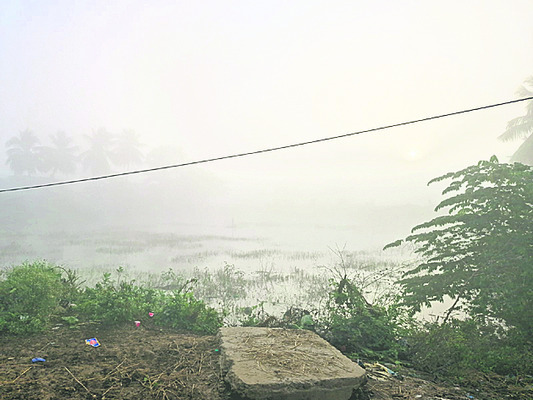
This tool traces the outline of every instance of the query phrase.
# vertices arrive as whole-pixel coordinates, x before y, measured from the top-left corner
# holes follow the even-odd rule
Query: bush
[[[354,358],[366,358],[396,361],[399,353],[403,348],[398,340],[400,327],[396,321],[399,316],[398,309],[392,306],[387,308],[369,304],[353,281],[345,277],[338,282],[331,280],[332,289],[329,294],[329,298],[323,318],[319,322],[319,328],[329,342]]]
[[[29,334],[46,330],[53,318],[70,326],[75,326],[80,321],[87,319],[110,325],[145,319],[150,311],[154,313],[153,322],[173,328],[205,333],[214,333],[221,325],[221,319],[218,313],[203,302],[195,299],[192,293],[179,291],[167,292],[163,290],[143,287],[136,285],[134,280],[129,281],[123,278],[123,268],[117,269],[117,279],[112,281],[110,273],[105,273],[102,279],[92,288],[81,289],[78,275],[73,271],[51,265],[43,261],[17,266],[6,272],[4,280],[0,281],[0,332],[15,334]],[[73,307],[75,301],[77,306]]]
[[[533,226],[530,221],[533,217],[533,167],[522,164],[501,164],[494,155],[487,161],[483,161],[456,172],[451,172],[434,179],[428,183],[452,180],[442,194],[448,196],[436,206],[435,211],[447,210],[447,214],[441,215],[414,227],[410,236],[385,246],[394,247],[405,241],[416,245],[415,252],[421,256],[415,267],[407,271],[399,282],[402,288],[402,304],[410,308],[412,313],[420,311],[422,306],[430,307],[435,302],[443,302],[446,296],[454,300],[453,304],[446,313],[443,324],[427,324],[412,335],[412,358],[417,368],[436,374],[460,378],[472,369],[488,372],[532,374],[531,339],[533,335],[533,298],[531,288],[533,277]],[[460,311],[468,319],[463,321],[451,319],[455,311]]]
[[[86,288],[83,292],[80,299],[77,311],[81,316],[91,320],[98,321],[109,325],[133,321],[141,318],[145,316],[156,307],[161,302],[162,294],[160,290],[144,288],[135,285],[135,281],[128,281],[124,280],[120,283],[120,278],[115,282],[111,281],[111,273],[105,273],[101,281],[97,282],[94,288]],[[118,273],[123,272],[119,268]]]
[[[110,273],[105,273],[101,281],[97,283],[94,288],[86,288],[82,294],[77,310],[81,317],[86,318],[110,325],[145,319],[149,312],[155,313],[152,321],[156,324],[173,328],[205,333],[215,333],[221,324],[219,314],[203,302],[195,299],[192,293],[179,291],[167,292],[163,290],[143,287],[136,285],[135,281],[121,280],[123,269],[119,267],[117,281],[112,281]]]
[[[181,293],[176,291],[166,296],[160,310],[156,315],[155,323],[167,326],[177,329],[189,330],[195,332],[214,334],[222,324],[220,316],[213,308],[209,307],[202,301],[195,299],[192,293]]]
[[[441,193],[450,196],[439,203],[434,211],[448,210],[448,214],[438,216],[427,222],[415,226],[405,241],[416,245],[415,253],[422,256],[418,265],[407,271],[399,282],[403,289],[403,303],[415,312],[420,310],[423,305],[430,307],[432,302],[442,302],[446,295],[455,301],[445,319],[449,318],[454,310],[461,311],[470,317],[488,325],[496,320],[501,324],[520,330],[525,337],[533,338],[533,298],[531,288],[533,277],[533,223],[533,167],[517,163],[502,165],[494,155],[489,161],[482,161],[457,172],[452,172],[433,179],[429,183],[451,179],[450,185]],[[385,247],[395,247],[404,241],[399,240]]]
[[[64,291],[60,273],[58,268],[43,261],[27,263],[14,267],[6,273],[6,279],[0,282],[0,331],[16,334],[28,334],[43,331],[49,325],[52,315],[56,312]]]
[[[417,369],[441,376],[462,380],[470,371],[493,372],[505,375],[531,375],[533,371],[533,356],[530,343],[527,345],[523,338],[519,336],[516,330],[504,330],[499,326],[482,324],[470,319],[465,321],[453,320],[446,324],[429,323],[411,335],[409,340],[410,346],[410,357]]]

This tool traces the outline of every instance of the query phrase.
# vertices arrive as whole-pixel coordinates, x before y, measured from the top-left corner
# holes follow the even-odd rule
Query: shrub
[[[454,319],[445,324],[429,323],[413,333],[409,339],[410,347],[410,357],[414,365],[419,369],[433,374],[437,376],[443,376],[455,379],[463,379],[470,371],[493,372],[505,375],[530,375],[533,371],[533,356],[530,344],[525,346],[524,339],[518,336],[518,330],[504,330],[498,326],[483,324],[471,319],[462,321]]]
[[[145,288],[135,285],[135,281],[120,280],[119,277],[115,283],[111,279],[111,273],[105,273],[101,281],[97,282],[94,288],[86,288],[82,294],[77,309],[81,316],[89,319],[107,324],[114,324],[128,322],[138,319],[146,315],[156,307],[163,297],[161,291],[154,289]],[[116,272],[122,273],[121,268]]]
[[[392,360],[396,360],[402,348],[398,339],[400,327],[396,321],[399,315],[398,309],[392,306],[388,308],[369,304],[353,281],[345,277],[338,282],[331,280],[332,289],[329,294],[329,299],[325,308],[324,316],[319,323],[324,336],[333,345],[355,358],[366,358]]]
[[[81,297],[80,303],[77,309],[81,316],[110,325],[145,319],[149,312],[154,312],[153,323],[173,328],[205,333],[215,333],[221,324],[219,314],[203,302],[195,299],[192,293],[188,292],[184,293],[178,290],[170,292],[152,288],[146,288],[136,285],[135,281],[121,280],[123,269],[119,267],[116,281],[111,280],[111,273],[105,273],[101,281],[97,282],[94,288],[86,288]]]
[[[533,334],[533,298],[531,288],[533,277],[533,224],[533,167],[522,164],[501,164],[494,155],[487,161],[483,161],[456,172],[451,172],[434,179],[428,183],[452,180],[442,194],[449,196],[437,205],[435,211],[447,209],[447,213],[414,227],[410,236],[385,246],[394,247],[405,241],[416,245],[415,253],[421,256],[415,267],[407,271],[399,282],[402,288],[402,303],[414,313],[421,310],[422,306],[430,307],[435,302],[442,302],[446,296],[454,300],[453,305],[446,311],[443,324],[428,324],[412,335],[412,358],[417,367],[430,372],[460,378],[472,369],[505,373],[532,374],[531,341]],[[453,320],[454,311],[461,311],[467,320]]]
[[[156,315],[155,323],[167,326],[177,329],[189,330],[195,332],[214,334],[222,324],[220,316],[213,308],[209,307],[202,301],[195,299],[192,293],[182,293],[175,291],[166,296],[160,310]]]
[[[0,331],[16,334],[25,334],[38,332],[44,330],[48,325],[52,315],[57,309],[64,292],[60,273],[57,268],[43,261],[27,263],[14,267],[6,273],[6,279],[0,282]]]
[[[433,179],[429,183],[451,179],[451,184],[441,193],[452,196],[442,200],[435,210],[448,210],[448,214],[439,216],[412,229],[413,234],[404,240],[417,245],[415,252],[421,256],[421,260],[416,267],[406,272],[399,282],[403,287],[403,303],[411,307],[413,312],[436,301],[442,302],[446,295],[455,300],[445,319],[449,318],[454,310],[460,310],[476,321],[484,320],[487,325],[496,320],[501,324],[519,329],[527,337],[533,337],[533,299],[531,288],[533,271],[533,167],[517,163],[502,165],[494,155],[489,161],[482,161],[457,172],[452,172]],[[400,240],[385,247],[393,247],[401,244]]]
[[[192,293],[188,292],[186,285],[180,290],[169,292],[160,289],[148,288],[136,285],[134,280],[123,279],[123,267],[116,270],[117,278],[112,280],[111,273],[105,273],[100,281],[93,287],[88,287],[82,290],[78,275],[73,271],[41,262],[17,266],[6,272],[6,278],[0,282],[0,331],[15,334],[28,334],[46,330],[54,316],[57,320],[70,326],[76,326],[79,321],[88,319],[109,325],[124,323],[147,318],[149,311],[154,313],[153,322],[163,326],[203,333],[215,333],[221,325],[221,319],[218,313],[203,302],[195,299]],[[74,308],[70,307],[74,301],[78,305]]]

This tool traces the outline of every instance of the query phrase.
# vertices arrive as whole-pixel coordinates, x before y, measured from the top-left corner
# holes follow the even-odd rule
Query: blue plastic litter
[[[39,362],[43,362],[47,361],[43,358],[33,358],[32,361],[34,363]]]

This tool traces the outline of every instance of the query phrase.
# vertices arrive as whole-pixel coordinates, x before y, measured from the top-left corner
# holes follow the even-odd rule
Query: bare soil
[[[218,365],[217,339],[213,336],[205,336],[155,329],[137,328],[132,322],[131,326],[109,329],[85,326],[76,329],[62,328],[29,338],[3,337],[0,352],[0,398],[4,400],[19,399],[145,399],[228,399]],[[96,337],[100,343],[99,347],[88,346],[84,340]],[[34,357],[45,358],[45,362],[31,363]]]
[[[218,343],[216,336],[202,336],[189,333],[149,328],[142,325],[138,328],[132,325],[108,329],[91,325],[85,325],[71,329],[63,327],[30,337],[0,336],[0,399],[6,400],[88,399],[168,400],[183,399],[227,400],[236,398],[228,390],[220,373]],[[458,400],[479,399],[483,400],[516,399],[524,400],[533,398],[532,385],[499,377],[480,374],[470,379],[475,386],[468,388],[436,383],[414,371],[402,369],[403,377],[388,376],[377,368],[367,368],[368,381],[364,389],[353,398],[362,399],[398,400],[403,399]],[[97,337],[100,347],[93,347],[86,344],[84,339]],[[45,362],[32,363],[32,359],[38,357],[45,358]]]

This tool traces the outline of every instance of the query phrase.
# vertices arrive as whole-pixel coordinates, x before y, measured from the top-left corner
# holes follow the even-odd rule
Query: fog
[[[186,2],[164,1],[49,1],[43,2],[3,0],[0,9],[0,189],[183,163],[307,141],[514,99],[518,88],[533,72],[533,3],[529,1],[459,1],[437,2],[395,1],[300,1],[288,2],[206,1]],[[523,113],[524,102],[468,114],[257,155],[92,182],[0,194],[1,245],[4,250],[17,241],[24,244],[17,257],[46,256],[49,243],[37,242],[51,233],[148,232],[264,238],[289,248],[323,250],[340,243],[354,250],[377,249],[409,233],[411,227],[432,217],[444,184],[425,185],[432,178],[494,156],[507,162],[520,143],[497,141],[509,120]],[[14,174],[8,162],[9,140],[29,129],[44,146],[52,146],[51,136],[62,130],[72,141],[77,160],[70,172],[54,171]],[[111,162],[108,169],[92,169],[81,161],[96,134],[112,138],[108,149],[126,148],[117,141],[126,133],[143,158]],[[4,256],[3,263],[20,261]],[[69,260],[60,253],[56,261]]]

